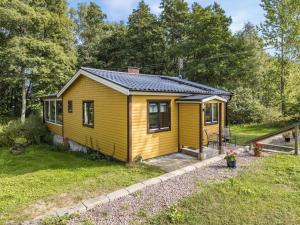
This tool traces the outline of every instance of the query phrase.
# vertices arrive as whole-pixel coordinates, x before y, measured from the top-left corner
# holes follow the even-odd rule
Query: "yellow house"
[[[63,88],[55,95],[50,95],[43,98],[44,104],[44,119],[50,131],[54,134],[56,139],[61,142],[68,142],[73,150],[84,150],[90,148],[122,161],[131,162],[137,159],[147,159],[180,151],[184,148],[190,148],[202,152],[203,146],[207,144],[207,133],[221,133],[222,128],[226,125],[227,117],[226,113],[227,103],[232,93],[193,82],[177,77],[140,74],[137,68],[129,68],[128,73],[88,68],[81,68]]]

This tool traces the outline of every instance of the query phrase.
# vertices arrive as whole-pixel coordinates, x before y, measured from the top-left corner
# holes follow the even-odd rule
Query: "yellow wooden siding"
[[[134,160],[137,156],[141,156],[144,159],[152,158],[158,156],[166,154],[173,153],[178,151],[178,104],[174,101],[179,97],[159,96],[132,96],[132,157]],[[148,133],[147,108],[147,100],[171,100],[171,131],[166,131],[154,133]]]
[[[46,122],[46,126],[48,127],[49,131],[55,134],[61,135],[62,137],[62,125],[58,125]]]
[[[64,137],[68,138],[78,143],[100,151],[106,154],[123,161],[127,161],[127,96],[88,78],[84,76],[80,76],[68,89],[63,95]],[[82,119],[83,117],[83,100],[94,100],[94,128],[84,127]],[[73,101],[73,113],[68,112],[68,100]]]
[[[180,146],[186,146],[195,148],[199,149],[199,137],[200,139],[199,132],[199,104],[179,104],[179,130],[180,142]]]
[[[204,129],[207,129],[208,130],[208,134],[210,135],[214,133],[219,133],[219,123],[210,125],[205,125],[205,122],[204,124]],[[222,103],[222,123],[222,127],[224,127],[225,121],[225,112],[224,114],[225,110],[224,103]],[[203,136],[203,142],[205,146],[207,143],[207,136],[204,131]],[[212,101],[206,102],[209,103],[220,103],[222,102],[214,100]],[[203,112],[203,123],[204,121],[204,115],[205,115]],[[205,104],[204,105],[205,107]]]

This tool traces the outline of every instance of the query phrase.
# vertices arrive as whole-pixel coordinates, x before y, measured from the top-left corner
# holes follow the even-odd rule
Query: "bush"
[[[100,152],[99,151],[88,148],[87,153],[87,159],[96,161],[99,160],[110,159],[108,158],[110,157],[106,156]]]
[[[37,116],[32,115],[28,117],[24,123],[21,123],[20,119],[9,122],[7,126],[3,128],[3,130],[1,134],[0,135],[0,146],[4,146],[9,147],[19,144],[21,139],[22,145],[34,144],[38,144],[42,141],[41,140],[42,137],[47,135],[47,131],[46,126],[42,123],[42,119],[41,118]]]
[[[242,88],[240,87],[235,90],[232,98],[228,106],[229,119],[231,123],[236,124],[249,123],[272,122],[276,121],[280,119],[281,115],[277,109],[267,108],[260,103],[259,98],[255,97],[251,89],[247,88]]]
[[[23,125],[23,127],[22,132],[25,139],[31,144],[39,144],[41,143],[41,139],[42,137],[47,135],[48,132],[46,126],[42,123],[42,119],[38,116],[37,116],[32,115],[28,117]]]

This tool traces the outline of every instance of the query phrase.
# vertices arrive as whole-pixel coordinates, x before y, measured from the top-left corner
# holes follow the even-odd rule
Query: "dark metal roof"
[[[209,98],[215,95],[204,95],[198,94],[200,95],[193,95],[185,97],[183,97],[177,100],[184,101],[196,101],[200,100],[200,101],[204,99]]]
[[[94,75],[102,78],[126,88],[132,91],[156,92],[179,93],[193,94],[220,95],[231,95],[231,93],[227,91],[219,89],[214,88],[204,85],[175,77],[171,77],[158,75],[136,74],[129,73],[123,72],[112,71],[82,67],[81,69]]]

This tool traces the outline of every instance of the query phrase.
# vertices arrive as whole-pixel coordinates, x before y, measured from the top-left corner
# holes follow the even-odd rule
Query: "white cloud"
[[[235,32],[241,30],[244,26],[246,22],[250,21],[251,17],[251,16],[248,11],[240,11],[230,17],[232,17],[232,23],[230,27],[233,32]]]

